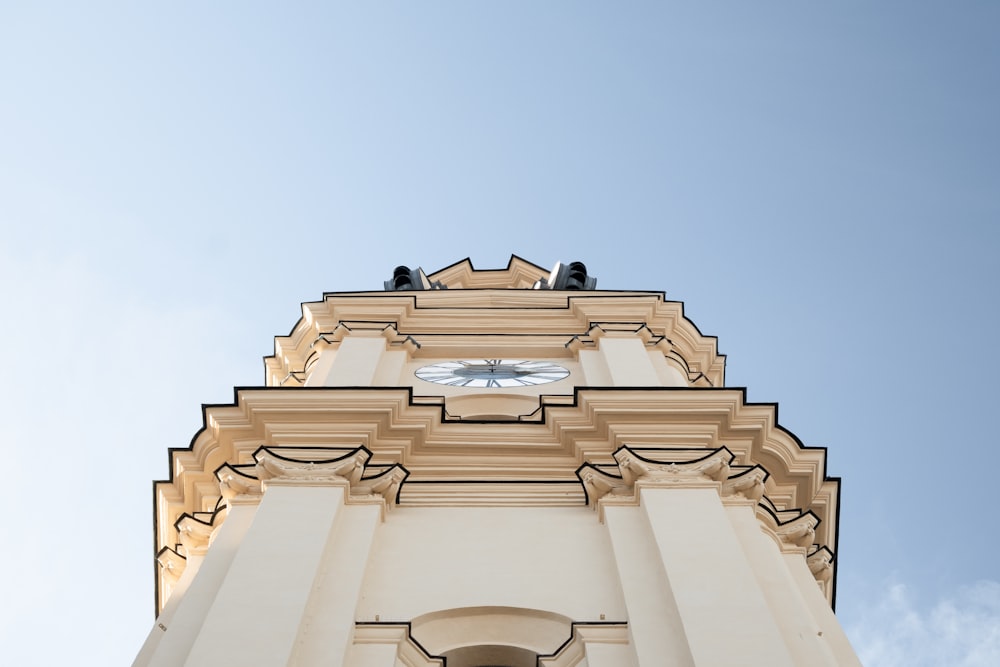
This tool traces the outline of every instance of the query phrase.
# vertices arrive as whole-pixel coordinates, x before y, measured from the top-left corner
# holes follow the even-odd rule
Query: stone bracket
[[[157,553],[155,558],[160,570],[160,576],[168,585],[173,586],[178,581],[186,566],[186,558],[175,550],[169,547],[164,547]]]
[[[203,555],[207,550],[213,534],[222,523],[228,513],[228,505],[221,502],[219,507],[213,512],[207,513],[184,514],[179,517],[174,526],[177,531],[180,543],[186,555]]]

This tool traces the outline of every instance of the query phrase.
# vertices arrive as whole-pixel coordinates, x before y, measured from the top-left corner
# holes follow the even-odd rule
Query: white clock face
[[[552,362],[503,359],[482,359],[478,360],[462,360],[443,362],[422,367],[415,372],[416,376],[423,380],[449,386],[476,388],[506,388],[544,384],[564,379],[570,374],[568,370]]]

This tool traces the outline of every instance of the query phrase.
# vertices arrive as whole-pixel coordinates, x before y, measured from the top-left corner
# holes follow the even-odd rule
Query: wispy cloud
[[[892,582],[885,589],[878,603],[863,613],[858,624],[847,630],[865,667],[937,667],[945,665],[956,667],[995,667],[1000,664],[1000,582],[986,580],[957,590],[929,607],[918,605],[908,585]]]

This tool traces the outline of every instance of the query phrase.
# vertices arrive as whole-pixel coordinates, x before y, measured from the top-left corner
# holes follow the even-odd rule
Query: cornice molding
[[[260,482],[238,465],[250,463],[257,447],[368,447],[376,464],[401,463],[416,480],[451,481],[576,481],[575,471],[584,461],[616,465],[611,453],[625,444],[641,455],[644,447],[694,448],[703,453],[725,445],[740,466],[760,465],[768,471],[767,494],[777,508],[807,506],[832,527],[836,506],[837,481],[825,479],[825,450],[805,448],[776,422],[773,405],[746,405],[741,389],[590,388],[577,390],[571,404],[545,405],[536,422],[449,422],[440,403],[418,405],[407,389],[369,388],[276,389],[238,389],[236,405],[206,407],[204,429],[193,439],[191,448],[171,451],[173,478],[156,484],[158,545],[172,545],[176,540],[166,531],[182,513],[213,510],[222,483],[232,488],[222,490],[228,500],[249,492]],[[832,544],[832,531],[824,541]]]
[[[393,331],[392,345],[408,341],[428,346],[420,352],[430,358],[436,351],[455,344],[455,335],[475,336],[479,345],[506,346],[512,356],[525,345],[524,356],[538,356],[545,351],[540,341],[548,339],[549,355],[555,354],[570,340],[585,342],[629,326],[645,335],[646,343],[683,365],[695,386],[724,386],[725,357],[717,352],[717,338],[705,336],[684,316],[682,303],[664,300],[662,293],[590,291],[578,292],[520,289],[462,289],[418,292],[378,292],[327,294],[323,301],[303,304],[303,316],[288,335],[275,338],[275,354],[264,358],[266,382],[269,386],[296,386],[304,382],[307,370],[315,357],[317,344],[337,343],[345,331],[358,331],[360,326],[387,327]],[[412,354],[417,354],[416,347],[405,347]]]
[[[380,499],[391,497],[395,488],[407,501],[422,505],[453,504],[442,485],[450,484],[456,499],[465,498],[475,504],[582,504],[592,490],[581,484],[576,492],[560,494],[552,484],[580,482],[575,471],[587,461],[597,467],[590,484],[608,484],[613,491],[619,472],[613,453],[626,444],[630,451],[648,459],[647,449],[689,450],[688,461],[725,447],[732,455],[732,478],[725,479],[737,496],[753,499],[759,484],[734,473],[758,465],[770,474],[763,480],[766,499],[777,513],[802,506],[821,518],[815,542],[835,547],[838,480],[825,478],[825,449],[804,447],[794,436],[777,425],[775,405],[747,404],[741,389],[651,388],[578,388],[573,395],[551,403],[543,399],[541,409],[529,422],[449,420],[439,399],[420,403],[407,388],[343,388],[238,388],[234,405],[205,406],[205,427],[194,437],[190,448],[171,450],[171,479],[155,483],[155,525],[157,549],[179,543],[174,523],[182,514],[213,511],[221,494],[227,504],[256,503],[262,488],[254,455],[261,446],[303,461],[321,458],[307,453],[316,449],[355,451],[360,445],[373,454],[367,464],[382,472],[395,463],[403,467],[413,482],[434,482],[438,487],[412,494],[390,475],[367,491]]]

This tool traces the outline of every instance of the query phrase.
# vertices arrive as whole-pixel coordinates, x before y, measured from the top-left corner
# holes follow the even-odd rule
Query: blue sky
[[[230,401],[233,386],[263,383],[262,358],[299,317],[299,305],[329,291],[378,288],[400,262],[436,270],[468,256],[480,268],[504,267],[511,252],[542,265],[583,259],[604,287],[665,290],[728,356],[728,384],[747,387],[750,400],[780,403],[780,421],[808,444],[827,446],[829,473],[843,477],[838,614],[868,665],[1000,664],[1000,584],[993,564],[996,384],[1000,232],[1000,6],[990,2],[826,3],[388,3],[358,8],[334,3],[174,3],[155,7],[108,3],[0,3],[0,298],[6,381],[0,391],[7,543],[0,556],[7,578],[0,614],[0,644],[13,665],[128,664],[152,625],[151,480],[167,476],[167,447],[185,446],[200,425],[200,404]]]

